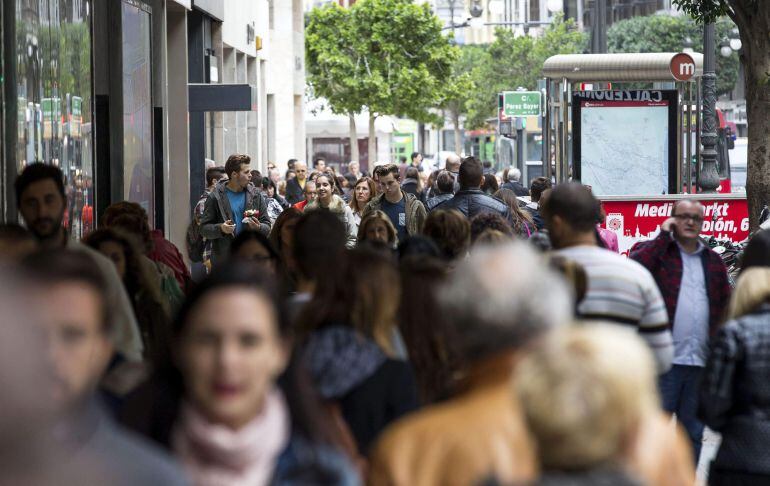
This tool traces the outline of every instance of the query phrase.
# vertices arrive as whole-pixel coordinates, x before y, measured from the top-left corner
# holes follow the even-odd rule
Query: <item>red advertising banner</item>
[[[600,198],[606,215],[604,226],[617,234],[620,253],[626,254],[636,242],[654,238],[659,232],[660,226],[671,214],[675,201],[688,197],[685,195],[678,196],[663,196],[657,199],[648,197],[642,198]],[[745,197],[724,195],[711,196],[699,195],[692,198],[700,201],[704,205],[705,218],[702,235],[739,242],[745,240],[748,236],[749,223],[747,201]]]

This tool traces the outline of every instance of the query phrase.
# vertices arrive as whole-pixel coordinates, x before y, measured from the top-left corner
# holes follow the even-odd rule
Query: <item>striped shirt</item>
[[[578,316],[582,319],[608,321],[621,324],[635,326],[642,337],[647,341],[655,355],[660,373],[670,368],[673,357],[673,341],[668,322],[668,316],[665,304],[657,285],[648,270],[636,262],[613,252],[598,247],[580,246],[559,250],[554,253],[576,262],[584,268],[588,282],[586,297],[578,304]]]

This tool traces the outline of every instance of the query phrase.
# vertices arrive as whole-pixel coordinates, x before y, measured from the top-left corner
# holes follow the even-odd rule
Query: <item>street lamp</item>
[[[558,12],[563,10],[563,1],[561,0],[548,0],[546,6],[548,10],[549,11],[553,13]]]
[[[684,40],[683,45],[683,52],[686,53],[693,53],[694,51],[694,44],[691,38],[687,36]]]
[[[503,0],[489,0],[488,5],[487,3],[487,8],[490,14],[495,15],[502,15],[505,11],[505,4]]]
[[[732,50],[739,51],[742,47],[742,42],[740,38],[739,32],[737,28],[733,28],[731,32],[730,39],[729,43]]]
[[[720,53],[723,57],[727,58],[731,56],[733,52],[733,50],[731,46],[729,41],[725,40],[720,43]]]
[[[472,4],[470,9],[470,13],[473,18],[480,18],[483,13],[483,8],[481,5],[481,0],[473,0],[473,4]]]

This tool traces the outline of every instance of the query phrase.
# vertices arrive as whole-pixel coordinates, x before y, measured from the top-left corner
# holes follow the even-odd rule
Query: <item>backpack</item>
[[[194,218],[186,232],[186,246],[189,259],[193,262],[202,262],[204,250],[205,250],[206,242],[200,231],[200,225]]]

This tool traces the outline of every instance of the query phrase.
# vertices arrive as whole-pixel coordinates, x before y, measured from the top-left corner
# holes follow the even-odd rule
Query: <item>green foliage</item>
[[[673,0],[673,4],[678,7],[683,11],[691,16],[700,23],[708,23],[715,22],[720,16],[727,15],[728,7],[726,0]]]
[[[644,53],[653,52],[680,52],[684,47],[684,40],[688,37],[692,40],[694,50],[700,52],[703,45],[703,26],[696,23],[691,17],[683,16],[678,17],[660,15],[654,16],[635,17],[615,23],[608,31],[608,51],[625,53],[638,52]],[[722,17],[716,21],[716,33],[717,43],[716,50],[717,90],[719,95],[732,91],[738,78],[739,64],[738,54],[734,53],[728,58],[721,56],[719,42],[724,39],[729,39],[730,34],[735,25],[729,19]]]
[[[308,81],[315,95],[325,97],[335,113],[358,113],[366,106],[372,113],[404,116],[420,121],[432,121],[429,110],[444,101],[446,80],[450,79],[453,64],[458,55],[457,50],[441,32],[441,23],[426,4],[416,4],[409,0],[360,0],[352,7],[346,10],[333,4],[310,11],[305,33]]]
[[[498,93],[522,87],[529,89],[536,89],[538,80],[542,78],[542,67],[546,59],[557,54],[581,53],[585,50],[587,43],[587,35],[577,31],[575,23],[572,19],[565,21],[562,16],[555,16],[553,22],[545,31],[542,37],[536,38],[528,36],[517,37],[512,31],[505,29],[496,29],[496,40],[484,50],[474,54],[475,66],[471,71],[476,87],[472,97],[467,102],[466,128],[476,128],[485,126],[488,118],[496,117]]]

